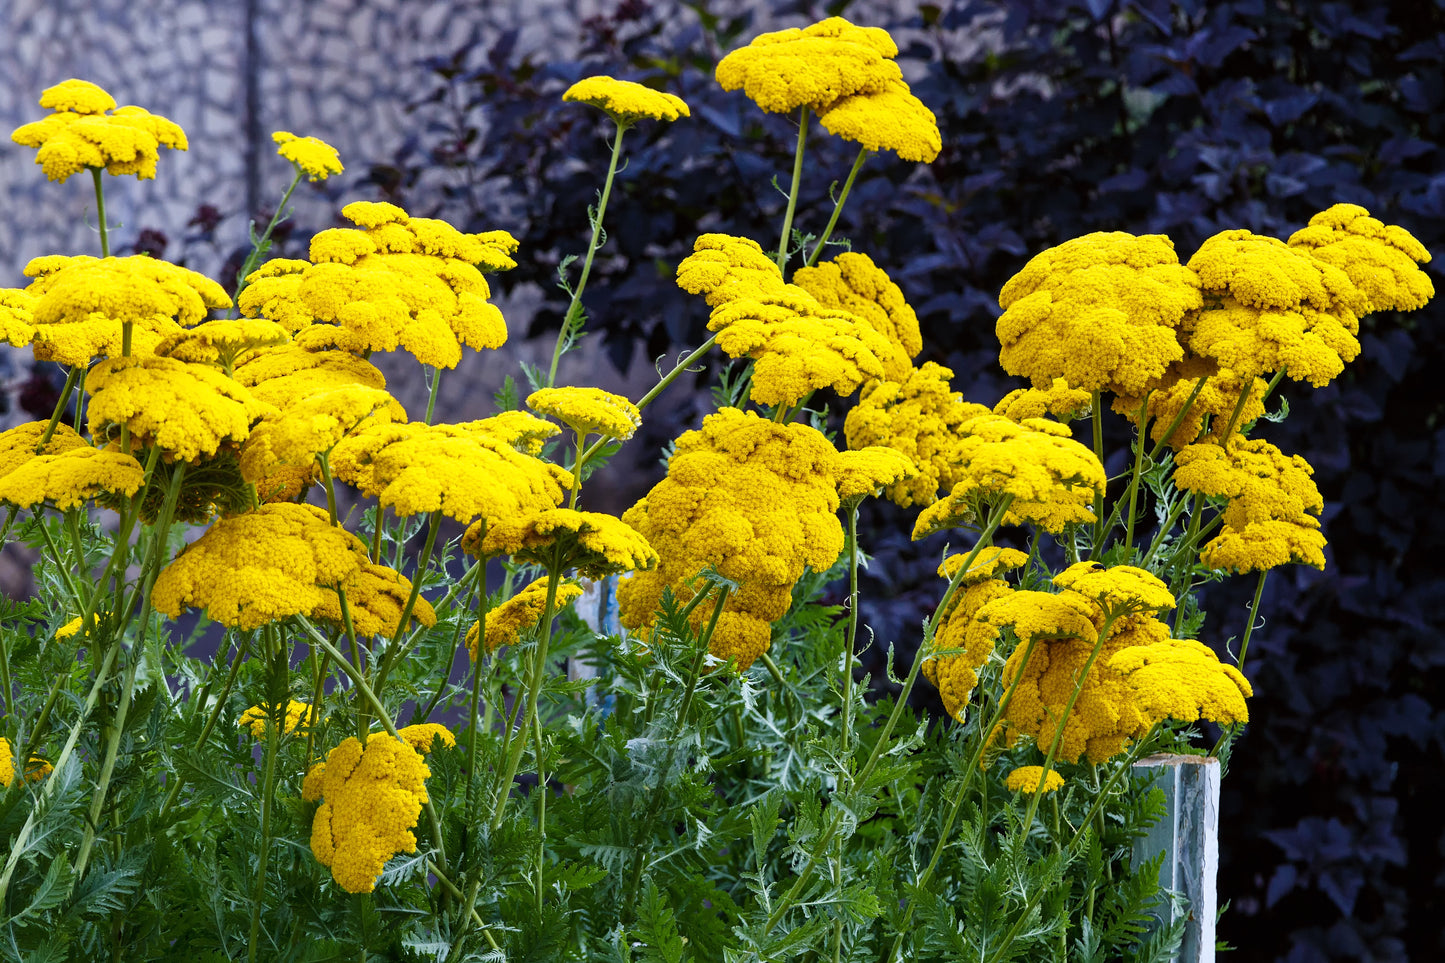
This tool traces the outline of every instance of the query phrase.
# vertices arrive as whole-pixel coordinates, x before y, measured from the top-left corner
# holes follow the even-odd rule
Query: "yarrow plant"
[[[578,273],[562,265],[569,306],[547,370],[525,369],[531,393],[503,392],[494,416],[454,425],[436,420],[440,380],[470,350],[503,350],[509,333],[487,278],[528,256],[504,229],[472,234],[383,202],[352,201],[299,259],[265,259],[293,189],[344,170],[324,140],[276,132],[296,175],[231,288],[165,261],[109,253],[102,174],[153,175],[158,146],[185,147],[179,127],[74,79],[41,94],[50,117],[15,131],[52,180],[89,170],[101,223],[100,254],[52,254],[24,266],[27,285],[0,290],[2,336],[67,371],[52,417],[0,433],[1,533],[37,548],[37,596],[0,611],[0,946],[6,959],[170,958],[474,960],[1169,959],[1184,923],[1160,924],[1159,860],[1134,853],[1163,804],[1132,763],[1152,751],[1228,755],[1249,714],[1245,662],[1267,572],[1283,564],[1324,565],[1323,500],[1305,460],[1252,437],[1281,377],[1325,386],[1357,355],[1362,314],[1421,307],[1433,294],[1418,241],[1353,204],[1329,206],[1287,240],[1225,230],[1182,261],[1168,237],[1098,232],[1038,253],[1000,292],[1000,365],[1029,383],[999,399],[968,399],[926,349],[886,251],[858,252],[832,234],[859,168],[878,150],[926,164],[942,149],[933,114],[907,88],[888,33],[835,18],[758,37],[717,64],[721,87],[799,123],[788,199],[777,245],[711,230],[676,268],[677,285],[709,306],[709,335],[637,401],[556,377],[588,321],[582,302],[629,129],[689,120],[688,106],[672,93],[608,76],[579,80],[561,100],[600,111],[613,147]],[[937,605],[885,698],[858,676],[860,505],[883,498],[939,556]],[[584,506],[655,401],[715,349],[732,361],[711,412],[667,448],[665,477],[618,518]],[[828,212],[797,209],[813,115],[828,134],[859,144],[858,159]],[[1194,597],[1200,583],[1245,572],[1257,578],[1248,629],[1223,660]],[[396,350],[425,366],[430,392],[424,413],[397,402],[372,356]],[[908,705],[920,677],[936,689],[947,714],[921,719]],[[1131,446],[1127,470],[1107,477],[1105,438]],[[615,588],[616,622],[597,604]]]

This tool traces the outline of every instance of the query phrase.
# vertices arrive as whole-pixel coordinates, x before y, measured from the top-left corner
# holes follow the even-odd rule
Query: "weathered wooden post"
[[[1181,755],[1161,754],[1141,759],[1134,767],[1150,775],[1165,794],[1168,811],[1146,836],[1136,841],[1133,855],[1136,861],[1151,858],[1162,852],[1166,854],[1160,869],[1160,886],[1186,896],[1187,904],[1176,909],[1167,904],[1158,911],[1161,923],[1173,923],[1181,913],[1188,915],[1183,940],[1175,959],[1179,963],[1215,963],[1216,881],[1218,865],[1218,811],[1220,787],[1220,766],[1217,758]]]

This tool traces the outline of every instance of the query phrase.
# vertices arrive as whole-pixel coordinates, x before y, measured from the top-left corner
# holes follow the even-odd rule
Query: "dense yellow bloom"
[[[1323,571],[1326,562],[1323,552],[1326,541],[1319,529],[1319,522],[1310,516],[1300,516],[1294,519],[1251,522],[1238,529],[1225,524],[1220,533],[1201,550],[1201,561],[1211,568],[1235,572],[1259,571],[1291,563],[1308,564]]]
[[[882,446],[870,446],[862,449],[840,452],[837,459],[836,479],[840,500],[845,503],[856,502],[864,498],[877,496],[882,491],[918,475],[918,470],[910,458],[897,450]]]
[[[902,79],[901,71],[890,58],[897,56],[897,46],[883,29],[858,27],[841,18],[832,17],[803,29],[790,29],[758,35],[748,46],[728,53],[717,65],[716,78],[725,91],[740,89],[765,111],[784,113],[806,106],[820,112],[840,98],[861,92],[877,92]]]
[[[546,440],[560,434],[560,430],[556,425],[523,411],[515,410],[502,412],[491,417],[461,424],[459,427],[484,434],[503,444],[510,445],[520,452],[540,458]]]
[[[37,456],[37,447],[48,425],[44,420],[22,424],[0,433],[0,479]],[[62,422],[58,422],[51,438],[40,455],[57,455],[70,450],[87,447],[86,443],[74,429]]]
[[[694,244],[694,252],[679,264],[676,274],[678,286],[689,293],[704,295],[704,300],[711,308],[742,297],[752,297],[782,291],[784,282],[776,263],[763,252],[760,244],[749,238],[716,233],[699,235]]]
[[[380,425],[344,438],[333,450],[331,461],[335,476],[378,498],[381,505],[401,516],[438,511],[467,524],[481,515],[489,520],[507,519],[556,507],[573,484],[571,473],[525,454],[483,432],[472,432],[458,426],[413,424],[408,426]]]
[[[281,728],[283,734],[288,734],[298,729],[314,725],[317,720],[316,710],[309,704],[289,699],[284,709],[284,718]],[[273,715],[270,707],[253,706],[244,711],[238,721],[238,726],[248,728],[256,739],[265,738]]]
[[[355,583],[346,587],[347,607],[355,634],[359,637],[383,636],[392,637],[397,632],[403,610],[412,590],[412,582],[394,569],[362,558],[360,571]],[[345,623],[338,592],[322,586],[321,600],[311,614],[311,618],[327,621],[344,629]],[[433,606],[418,594],[411,615],[411,620],[427,627],[435,626],[437,619]]]
[[[246,277],[246,286],[238,297],[237,305],[243,317],[273,320],[292,334],[312,324],[313,316],[299,296],[302,274],[310,264],[308,260],[276,258],[268,261]]]
[[[317,861],[330,868],[338,885],[350,893],[372,893],[387,861],[398,852],[416,852],[416,839],[412,829],[428,796],[424,781],[431,774],[421,755],[407,742],[383,733],[370,736],[364,748],[354,736],[345,740],[329,753],[321,777],[321,803],[313,819],[311,847]]]
[[[367,425],[391,423],[394,409],[399,406],[385,390],[352,385],[309,396],[290,405],[259,423],[253,430],[241,449],[241,472],[246,481],[256,482],[272,472],[278,464],[306,466],[319,456],[327,454],[343,438]]]
[[[933,639],[930,653],[919,669],[924,677],[938,689],[946,711],[951,717],[960,722],[966,721],[965,711],[978,680],[978,672],[994,649],[994,636],[976,634],[970,639],[969,630],[978,614],[985,606],[997,599],[1010,595],[1014,591],[1004,580],[984,577],[974,581],[957,591]],[[956,557],[961,565],[962,558]]]
[[[1265,440],[1235,438],[1228,448],[1208,444],[1190,445],[1177,455],[1173,482],[1180,489],[1228,499],[1237,504],[1247,520],[1256,521],[1272,518],[1293,518],[1307,512],[1317,515],[1323,511],[1323,500],[1312,478],[1313,469],[1302,456],[1286,454]]]
[[[964,422],[989,410],[984,406],[966,402],[950,386],[952,371],[931,361],[914,370],[902,381],[882,380],[864,385],[858,403],[849,411],[845,423],[845,433],[850,450],[876,445],[894,448],[909,457],[919,469],[919,475],[888,487],[887,497],[901,507],[933,504],[940,488],[951,489],[958,478],[960,428]]]
[[[639,409],[627,398],[593,387],[568,387],[540,388],[527,397],[526,402],[529,407],[541,414],[551,416],[571,428],[580,435],[597,434],[616,440],[629,440],[642,423]]]
[[[1253,695],[1252,688],[1241,672],[1234,667],[1221,663],[1213,651],[1199,641],[1169,639],[1152,644],[1131,646],[1120,650],[1110,659],[1109,667],[1122,675],[1138,706],[1150,725],[1168,718],[1188,722],[1205,719],[1221,724],[1246,723],[1249,717],[1245,699]]]
[[[195,327],[172,334],[159,343],[154,350],[157,355],[174,358],[181,361],[216,365],[229,369],[241,354],[255,349],[283,345],[290,340],[287,330],[278,323],[262,319],[242,318],[207,321]]]
[[[968,570],[959,580],[959,586],[968,586],[995,577],[998,573],[1015,569],[1027,564],[1029,557],[1028,553],[1013,548],[988,546],[978,552]],[[940,577],[951,580],[970,553],[955,553],[947,557],[938,567],[937,572]]]
[[[518,591],[509,600],[487,612],[484,651],[489,654],[503,646],[515,644],[523,632],[536,626],[544,615],[549,578],[545,576],[534,581]],[[583,594],[581,587],[570,581],[558,580],[554,600],[554,615]],[[473,623],[465,637],[473,662],[479,657],[478,648],[479,623]]]
[[[1430,263],[1431,255],[1420,242],[1402,227],[1384,224],[1371,216],[1365,208],[1352,204],[1337,204],[1311,218],[1308,226],[1289,237],[1288,246],[1306,249],[1318,259],[1342,270],[1370,301],[1366,311],[1413,310],[1422,307],[1434,294],[1433,282],[1415,263]]]
[[[1071,565],[1052,579],[1053,583],[1061,588],[1095,602],[1107,618],[1147,614],[1154,615],[1175,607],[1175,600],[1167,585],[1151,573],[1135,566],[1119,565],[1107,568],[1099,562],[1083,561]]]
[[[1255,234],[1242,228],[1218,233],[1205,241],[1187,263],[1198,275],[1202,285],[1207,291],[1225,293],[1240,304],[1258,308],[1289,309],[1306,304],[1320,311],[1348,310],[1353,316],[1363,313],[1369,302],[1344,271],[1315,256],[1305,247],[1292,248],[1275,238]]]
[[[9,788],[15,779],[15,750],[7,738],[0,736],[0,789]],[[53,769],[50,763],[32,755],[25,768],[25,779],[29,782],[35,782],[47,776]]]
[[[161,260],[139,255],[130,257],[50,256],[32,259],[25,268],[26,275],[35,278],[26,291],[35,299],[32,309],[36,358],[71,365],[87,365],[95,356],[118,356],[122,353],[123,325],[132,325],[132,354],[150,353],[162,338],[203,322],[211,309],[229,307],[231,299],[217,283],[197,273]]]
[[[620,583],[618,591],[622,623],[633,630],[651,625],[665,588],[685,602],[693,596],[689,584],[698,572],[711,566],[741,587],[729,600],[710,643],[710,652],[721,659],[733,657],[744,670],[770,645],[769,623],[783,615],[790,605],[792,589],[807,565],[820,572],[832,565],[844,547],[835,479],[838,453],[820,432],[803,424],[777,424],[752,413],[726,407],[704,419],[702,427],[679,437],[664,480],[622,516],[654,548],[662,560],[654,571],[636,573]],[[699,624],[711,614],[705,604],[693,612]]]
[[[308,136],[302,137],[287,131],[277,131],[272,134],[273,141],[278,145],[278,154],[291,163],[312,182],[325,180],[332,174],[342,173],[344,169],[336,149],[320,139]]]
[[[122,452],[101,450],[83,446],[71,448],[55,455],[35,455],[0,478],[0,502],[21,507],[34,507],[41,504],[48,504],[61,511],[79,507],[102,493],[113,493],[131,497],[144,484],[144,470],[135,458]]]
[[[883,362],[886,380],[904,382],[913,369],[912,360],[922,351],[922,340],[917,317],[896,283],[865,254],[846,252],[816,266],[799,268],[794,274],[793,283],[805,290],[826,308],[844,310],[862,319],[891,342],[892,350],[879,358]]]
[[[1071,387],[1065,379],[1056,377],[1048,388],[1032,387],[1013,391],[1004,396],[994,407],[993,412],[1015,422],[1052,415],[1067,421],[1088,416],[1092,401],[1091,392]]]
[[[584,577],[595,579],[630,571],[655,569],[659,557],[643,536],[622,520],[610,515],[563,508],[549,508],[533,514],[489,521],[482,538],[482,523],[474,524],[463,537],[462,549],[485,558],[506,554],[518,560],[549,568],[557,561],[564,568],[576,568]]]
[[[907,83],[900,79],[888,83],[880,90],[856,93],[840,98],[820,114],[820,124],[831,133],[873,151],[891,150],[905,161],[932,162],[941,151],[942,141],[936,118],[932,111],[913,95]]]
[[[619,126],[627,127],[644,118],[668,121],[690,116],[689,108],[683,100],[675,95],[650,88],[638,83],[615,79],[609,76],[591,76],[574,83],[563,95],[563,101],[585,103],[598,107],[610,115]]]
[[[1260,378],[1251,378],[1246,382],[1227,369],[1221,369],[1214,359],[1188,355],[1183,360],[1171,366],[1160,385],[1149,395],[1146,416],[1151,420],[1149,435],[1154,442],[1160,442],[1193,393],[1199,379],[1208,378],[1166,443],[1176,451],[1196,442],[1217,440],[1235,409],[1247,383],[1250,391],[1235,428],[1250,423],[1265,413],[1263,399],[1266,383]],[[1118,395],[1112,403],[1112,409],[1137,425],[1142,396]],[[1201,437],[1205,417],[1211,417],[1211,430]]]
[[[456,748],[456,737],[446,726],[436,723],[419,723],[398,729],[397,734],[415,750],[425,755],[433,751],[438,741],[446,748]]]
[[[1005,788],[1011,791],[1032,795],[1040,791],[1047,793],[1056,791],[1064,785],[1063,777],[1057,772],[1051,769],[1045,774],[1042,766],[1032,765],[1015,768],[1005,778]]]
[[[359,386],[378,390],[386,388],[386,380],[381,371],[368,361],[342,351],[308,351],[293,344],[257,352],[243,359],[233,372],[234,379],[249,389],[254,397],[282,409],[308,398],[339,388]],[[393,421],[403,422],[407,420],[405,411],[398,402],[389,409]]]
[[[276,619],[313,612],[324,601],[323,589],[340,585],[349,591],[357,585],[366,555],[366,547],[356,536],[330,524],[327,512],[314,506],[279,503],[264,505],[255,511],[216,521],[207,532],[181,552],[157,577],[152,594],[153,607],[174,618],[187,608],[204,608],[211,620],[235,627],[252,630]]]
[[[188,146],[184,131],[174,122],[135,106],[116,107],[114,99],[106,91],[89,82],[72,79],[43,91],[39,104],[54,111],[42,120],[23,125],[11,133],[14,143],[37,148],[36,163],[40,164],[49,180],[65,181],[70,175],[89,168],[103,168],[113,175],[135,174],[140,179],[154,178],[160,145],[184,151]]]
[[[322,797],[325,769],[325,762],[321,761],[311,765],[303,778],[301,793],[301,798],[306,802],[318,802]]]
[[[828,386],[845,398],[868,380],[884,376],[882,358],[888,356],[892,346],[885,336],[848,311],[826,308],[800,287],[790,284],[775,292],[737,298],[713,309],[707,328],[717,333],[717,346],[732,357],[754,358],[751,394],[753,401],[771,405],[799,403],[814,391]]]
[[[1068,436],[1067,429],[1053,422],[1033,418],[1020,425],[992,413],[976,416],[960,426],[964,436],[958,442],[955,470],[957,480],[948,496],[925,509],[918,517],[912,536],[916,540],[959,524],[979,524],[988,506],[1004,495],[1013,496],[1004,524],[1032,523],[1056,534],[1069,524],[1093,521],[1092,502],[1096,492],[1102,493],[1106,483],[1103,467],[1091,450]]]
[[[30,344],[34,336],[33,311],[38,298],[23,289],[14,289],[0,288],[0,339],[15,347],[24,347]]]
[[[995,327],[1001,345],[1000,363],[1009,374],[1027,376],[1037,388],[1050,388],[1057,377],[1078,389],[1139,393],[1163,376],[1168,366],[1183,356],[1175,331],[1186,313],[1202,305],[1198,277],[1179,263],[1171,240],[1163,235],[1136,236],[1122,232],[1099,232],[1076,238],[1036,255],[1003,287],[998,301],[1005,310]]]
[[[100,362],[91,370],[85,386],[92,396],[87,412],[90,431],[99,439],[117,435],[122,425],[129,427],[132,438],[145,445],[158,447],[176,459],[191,461],[203,455],[212,456],[223,443],[239,444],[247,438],[253,424],[276,409],[254,398],[246,388],[212,367],[153,356],[116,358]]]

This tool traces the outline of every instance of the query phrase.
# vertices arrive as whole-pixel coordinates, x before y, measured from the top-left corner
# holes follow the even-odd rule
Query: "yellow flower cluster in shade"
[[[933,639],[930,653],[920,667],[921,674],[939,690],[946,712],[961,723],[965,720],[965,710],[978,681],[978,671],[988,659],[994,648],[994,638],[980,635],[970,640],[968,632],[978,613],[988,603],[1011,594],[1013,589],[997,574],[1024,565],[1029,557],[1016,549],[989,547],[979,553],[968,571],[959,580],[959,585]],[[966,555],[952,555],[939,568],[939,575],[951,579],[966,559]]]
[[[188,148],[185,132],[174,122],[136,106],[117,107],[114,97],[95,84],[72,78],[44,91],[38,105],[53,111],[48,117],[19,127],[10,135],[15,143],[37,149],[36,161],[50,180],[63,182],[71,175],[87,169],[103,169],[114,175],[135,175],[141,179],[154,179],[161,146],[183,150]]]
[[[840,500],[846,505],[859,503],[864,498],[877,496],[884,490],[900,484],[916,476],[919,471],[908,456],[894,449],[881,446],[871,446],[860,449],[840,452],[836,464],[836,481]]]
[[[535,513],[479,522],[470,527],[462,539],[463,551],[484,558],[505,554],[520,562],[532,563],[547,568],[575,569],[586,578],[597,579],[626,572],[652,570],[658,565],[658,555],[639,532],[625,522],[611,515],[563,508],[550,508]]]
[[[1174,482],[1178,489],[1228,499],[1220,534],[1203,547],[1200,558],[1208,567],[1238,572],[1263,570],[1296,561],[1323,569],[1325,540],[1317,517],[1323,510],[1323,500],[1313,481],[1311,466],[1299,455],[1288,456],[1267,441],[1243,439],[1235,435],[1227,448],[1210,444],[1190,445],[1177,454]]]
[[[34,343],[35,358],[72,366],[89,364],[95,357],[116,357],[122,354],[124,330],[130,327],[132,354],[150,353],[163,339],[204,321],[210,309],[230,306],[230,298],[218,284],[196,272],[146,256],[96,258],[53,255],[32,259],[23,273],[35,279],[22,293],[11,289],[0,293],[0,314],[8,341],[16,347]]]
[[[962,434],[955,450],[955,481],[949,494],[921,512],[912,531],[915,540],[961,524],[978,524],[986,516],[988,507],[1005,495],[1013,498],[1002,522],[1013,525],[1031,523],[1057,534],[1067,525],[1093,521],[1092,501],[1096,493],[1103,493],[1106,481],[1103,467],[1092,451],[1071,437],[1067,427],[1044,419],[1026,419],[1022,424],[991,413],[971,417],[960,426]]]
[[[416,851],[415,826],[423,804],[428,798],[425,782],[431,772],[420,754],[407,741],[384,734],[372,734],[364,746],[354,737],[348,738],[330,752],[319,775],[321,803],[312,820],[311,850],[319,863],[330,868],[338,886],[350,893],[372,893],[385,865],[396,853]]]
[[[1015,390],[1007,394],[995,405],[993,412],[1015,422],[1021,422],[1030,418],[1042,418],[1053,415],[1066,421],[1084,417],[1089,414],[1092,401],[1091,392],[1071,387],[1064,378],[1055,378],[1048,388],[1033,387]]]
[[[281,730],[283,734],[289,734],[299,729],[314,725],[317,720],[317,713],[311,705],[294,700],[288,700],[283,712]],[[243,712],[237,723],[238,727],[248,728],[255,739],[265,738],[274,714],[271,708],[257,705],[249,708]]]
[[[1433,282],[1416,264],[1431,261],[1431,255],[1419,241],[1403,228],[1385,224],[1370,216],[1368,210],[1358,205],[1338,204],[1313,216],[1307,227],[1294,233],[1288,240],[1289,247],[1307,250],[1317,259],[1342,270],[1368,300],[1367,312],[1394,310],[1407,311],[1422,307],[1434,294]]]
[[[1148,434],[1155,443],[1163,441],[1177,451],[1193,443],[1217,440],[1237,406],[1243,391],[1248,386],[1250,394],[1240,412],[1236,427],[1253,422],[1264,414],[1265,381],[1257,377],[1243,381],[1227,369],[1221,369],[1215,359],[1190,355],[1171,366],[1158,386],[1148,394],[1146,416],[1151,422]],[[1140,407],[1144,402],[1143,395],[1118,395],[1112,403],[1112,409],[1137,425]],[[1211,419],[1211,430],[1201,435],[1206,417]],[[1171,434],[1168,429],[1177,417],[1181,420]],[[1196,396],[1195,389],[1202,378],[1204,382]]]
[[[600,75],[585,78],[573,84],[563,95],[563,101],[590,104],[609,114],[620,127],[628,127],[643,119],[671,121],[690,116],[688,105],[676,95],[653,89],[641,84]]]
[[[238,305],[245,316],[272,319],[295,333],[296,344],[313,351],[334,348],[357,353],[405,349],[424,364],[453,369],[461,358],[461,347],[495,348],[506,342],[507,330],[499,310],[487,301],[491,291],[482,272],[509,269],[518,242],[503,231],[467,235],[441,220],[413,217],[393,204],[354,201],[341,212],[359,228],[333,228],[312,237],[309,261],[270,262],[249,276]]]
[[[208,364],[220,367],[230,373],[238,357],[248,352],[286,344],[291,339],[286,329],[275,322],[263,319],[242,318],[212,320],[168,336],[158,343],[154,350],[155,354],[187,362]]]
[[[398,729],[396,733],[416,751],[426,756],[435,749],[438,742],[445,748],[456,748],[456,737],[446,726],[436,723],[419,723]]]
[[[212,621],[248,630],[285,617],[311,614],[325,602],[324,589],[339,586],[349,591],[358,585],[367,547],[352,534],[330,524],[327,512],[314,506],[282,503],[265,505],[252,512],[218,520],[198,539],[178,554],[156,579],[151,597],[154,608],[174,618],[187,608],[203,608]]]
[[[330,460],[335,477],[351,484],[400,516],[439,511],[467,525],[480,516],[492,521],[509,519],[556,507],[574,483],[571,473],[513,447],[510,441],[492,434],[481,421],[470,426],[409,424],[374,425],[341,440],[332,450]]]
[[[338,388],[357,386],[380,390],[386,387],[385,376],[370,362],[344,351],[328,350],[310,351],[292,344],[261,351],[242,357],[232,373],[236,381],[249,389],[254,397],[282,409],[310,397]],[[398,403],[390,409],[392,421],[406,421],[406,413]]]
[[[1120,674],[1142,713],[1151,722],[1167,719],[1192,722],[1202,718],[1225,724],[1246,722],[1249,717],[1245,699],[1253,695],[1252,687],[1237,668],[1220,662],[1212,650],[1197,640],[1172,640],[1123,648],[1110,659],[1109,669]]]
[[[145,445],[158,447],[173,459],[192,461],[203,455],[214,456],[223,444],[238,445],[249,437],[252,426],[276,408],[253,397],[246,388],[213,367],[151,355],[107,359],[92,367],[85,386],[92,396],[87,410],[89,429],[98,438],[115,437],[123,426],[129,429],[133,439]]]
[[[312,182],[325,180],[333,174],[341,174],[344,169],[336,149],[326,142],[311,136],[299,136],[287,131],[277,131],[272,133],[272,139],[278,146],[278,154],[291,163]]]
[[[555,387],[538,389],[526,398],[526,405],[541,414],[555,418],[582,436],[593,434],[620,441],[630,439],[642,423],[639,409],[627,398],[593,387]]]
[[[295,466],[308,471],[318,456],[325,456],[344,438],[366,425],[390,424],[399,404],[384,390],[353,384],[313,394],[288,405],[261,421],[252,431],[241,448],[241,474],[247,481],[260,483],[280,465]]]
[[[312,618],[328,622],[345,630],[345,616],[349,614],[353,630],[358,637],[395,636],[400,625],[401,616],[412,589],[412,582],[396,570],[362,558],[360,571],[355,583],[345,587],[347,610],[343,613],[338,592],[328,587],[320,588],[321,601],[311,614]],[[411,620],[426,627],[435,626],[437,619],[433,605],[418,594],[411,615]]]
[[[511,598],[487,612],[483,648],[489,655],[502,646],[515,644],[523,632],[536,626],[544,615],[549,577],[545,576],[535,580],[515,593]],[[558,612],[583,595],[583,589],[575,583],[563,580],[558,582],[554,600],[554,612]],[[479,658],[478,643],[480,622],[471,625],[465,638],[473,662]]]
[[[811,267],[803,267],[794,272],[793,283],[808,292],[824,307],[846,311],[864,320],[887,339],[893,349],[880,358],[884,367],[884,378],[903,382],[913,368],[912,361],[923,350],[918,318],[896,283],[864,253],[844,252],[830,261]]]
[[[1099,562],[1081,561],[1068,567],[1053,577],[1054,584],[1094,603],[1108,620],[1145,614],[1157,615],[1176,606],[1175,599],[1165,584],[1153,574],[1141,568],[1127,565],[1105,566]]]
[[[838,453],[819,431],[803,424],[778,424],[730,407],[705,418],[701,428],[681,435],[669,462],[667,477],[624,514],[622,519],[643,535],[662,559],[656,570],[636,573],[620,582],[618,593],[622,625],[635,630],[651,625],[665,588],[685,602],[693,596],[688,584],[700,570],[711,567],[741,586],[728,600],[710,643],[710,652],[721,659],[734,658],[744,670],[771,645],[770,623],[788,611],[793,586],[808,565],[818,572],[831,566],[844,548],[844,534],[836,514],[840,504],[834,482]],[[700,623],[710,614],[700,605],[693,615]]]
[[[33,508],[45,504],[62,512],[77,508],[104,493],[133,496],[144,483],[144,469],[135,458],[125,453],[80,446],[67,449],[58,454],[34,455],[0,477],[0,502],[20,507]]]
[[[38,421],[21,424],[0,433],[0,479],[38,455],[37,448],[48,426],[47,422]],[[54,432],[40,455],[56,455],[71,450],[86,447],[86,443],[74,429],[62,422],[57,422]]]
[[[1014,768],[1004,779],[1005,788],[1013,792],[1031,795],[1041,791],[1046,794],[1061,789],[1064,784],[1063,776],[1050,768],[1046,776],[1043,766],[1031,765]]]
[[[1199,278],[1178,262],[1171,239],[1162,235],[1136,236],[1122,232],[1099,232],[1076,238],[1036,255],[1003,287],[998,301],[1005,310],[996,323],[1001,365],[1009,373],[1030,378],[1035,388],[1048,389],[1060,377],[1071,387],[1088,391],[1107,390],[1123,394],[1140,393],[1184,355],[1175,332],[1187,313],[1202,306]]]
[[[844,426],[848,447],[855,450],[873,446],[891,447],[911,458],[919,473],[889,487],[885,495],[901,507],[933,504],[940,488],[951,489],[961,476],[958,470],[961,425],[989,410],[984,406],[967,402],[950,385],[953,371],[930,361],[910,372],[903,381],[875,380],[863,386],[858,403],[848,411]]]
[[[15,779],[15,750],[8,738],[0,737],[0,789],[10,788]],[[34,782],[44,778],[53,771],[51,763],[32,755],[25,768],[25,779],[29,782]]]

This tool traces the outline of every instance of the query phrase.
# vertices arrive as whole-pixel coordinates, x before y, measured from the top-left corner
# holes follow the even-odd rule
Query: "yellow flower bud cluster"
[[[312,705],[294,700],[289,700],[281,713],[283,717],[281,728],[282,734],[290,734],[298,729],[314,725],[317,720],[316,712]],[[237,723],[239,727],[248,728],[255,739],[265,738],[272,719],[272,713],[269,708],[257,705],[249,708],[243,712]]]
[[[690,116],[688,105],[676,95],[650,88],[635,82],[616,79],[609,76],[600,75],[585,78],[573,84],[563,95],[563,101],[591,104],[611,115],[619,126],[627,127],[644,118],[671,121]]]
[[[549,577],[543,576],[519,590],[507,601],[487,612],[485,632],[482,640],[482,648],[488,655],[504,645],[515,644],[523,632],[536,626],[544,615]],[[571,581],[559,581],[554,598],[554,615],[583,594],[581,587]],[[479,658],[478,646],[480,622],[472,624],[467,633],[466,642],[473,661]]]
[[[318,138],[307,136],[299,136],[287,131],[277,131],[272,133],[272,139],[278,146],[278,154],[293,164],[297,170],[312,182],[326,180],[330,175],[342,173],[344,169],[336,149]]]
[[[10,788],[16,777],[15,758],[16,751],[9,740],[0,736],[0,789]],[[54,770],[51,764],[45,760],[32,756],[26,765],[24,774],[26,782],[34,782],[44,778]]]
[[[977,615],[984,606],[1013,592],[1008,583],[996,574],[1024,565],[1029,558],[1025,553],[1009,548],[987,547],[978,554],[967,573],[960,577],[954,596],[933,639],[931,652],[920,667],[921,674],[938,689],[948,715],[960,722],[965,721],[965,711],[978,680],[978,672],[994,650],[994,637],[986,633],[968,633]],[[952,555],[939,568],[940,576],[951,579],[965,559],[965,555]]]
[[[36,161],[50,180],[63,182],[71,175],[87,169],[103,169],[114,175],[135,175],[141,179],[154,179],[161,146],[182,150],[188,147],[185,133],[175,122],[136,106],[118,107],[112,95],[93,83],[72,78],[44,91],[38,104],[53,111],[49,116],[17,128],[11,135],[15,143],[37,149]]]
[[[844,549],[844,535],[836,514],[840,503],[834,482],[838,453],[820,432],[803,424],[778,424],[732,408],[724,408],[704,419],[702,427],[679,437],[665,479],[623,515],[623,520],[643,535],[662,558],[656,570],[636,573],[620,583],[618,594],[623,625],[635,630],[650,626],[665,588],[684,601],[692,597],[687,585],[698,572],[710,566],[742,587],[729,599],[711,641],[709,650],[720,659],[734,658],[744,670],[771,645],[770,623],[783,615],[791,604],[791,590],[806,566],[825,571]],[[700,621],[708,615],[701,605],[695,615]]]
[[[912,362],[922,350],[923,345],[917,316],[900,289],[865,253],[844,252],[831,260],[812,267],[803,267],[794,272],[793,283],[806,291],[825,307],[849,312],[864,320],[875,330],[886,337],[891,347],[887,354],[880,356],[884,366],[884,378],[895,381],[904,381],[913,368]]]
[[[606,514],[562,508],[552,508],[525,515],[475,523],[464,535],[462,545],[464,551],[487,558],[502,554],[550,569],[556,564],[562,569],[575,569],[585,577],[595,579],[630,571],[655,569],[659,558],[645,538],[624,521]]]

